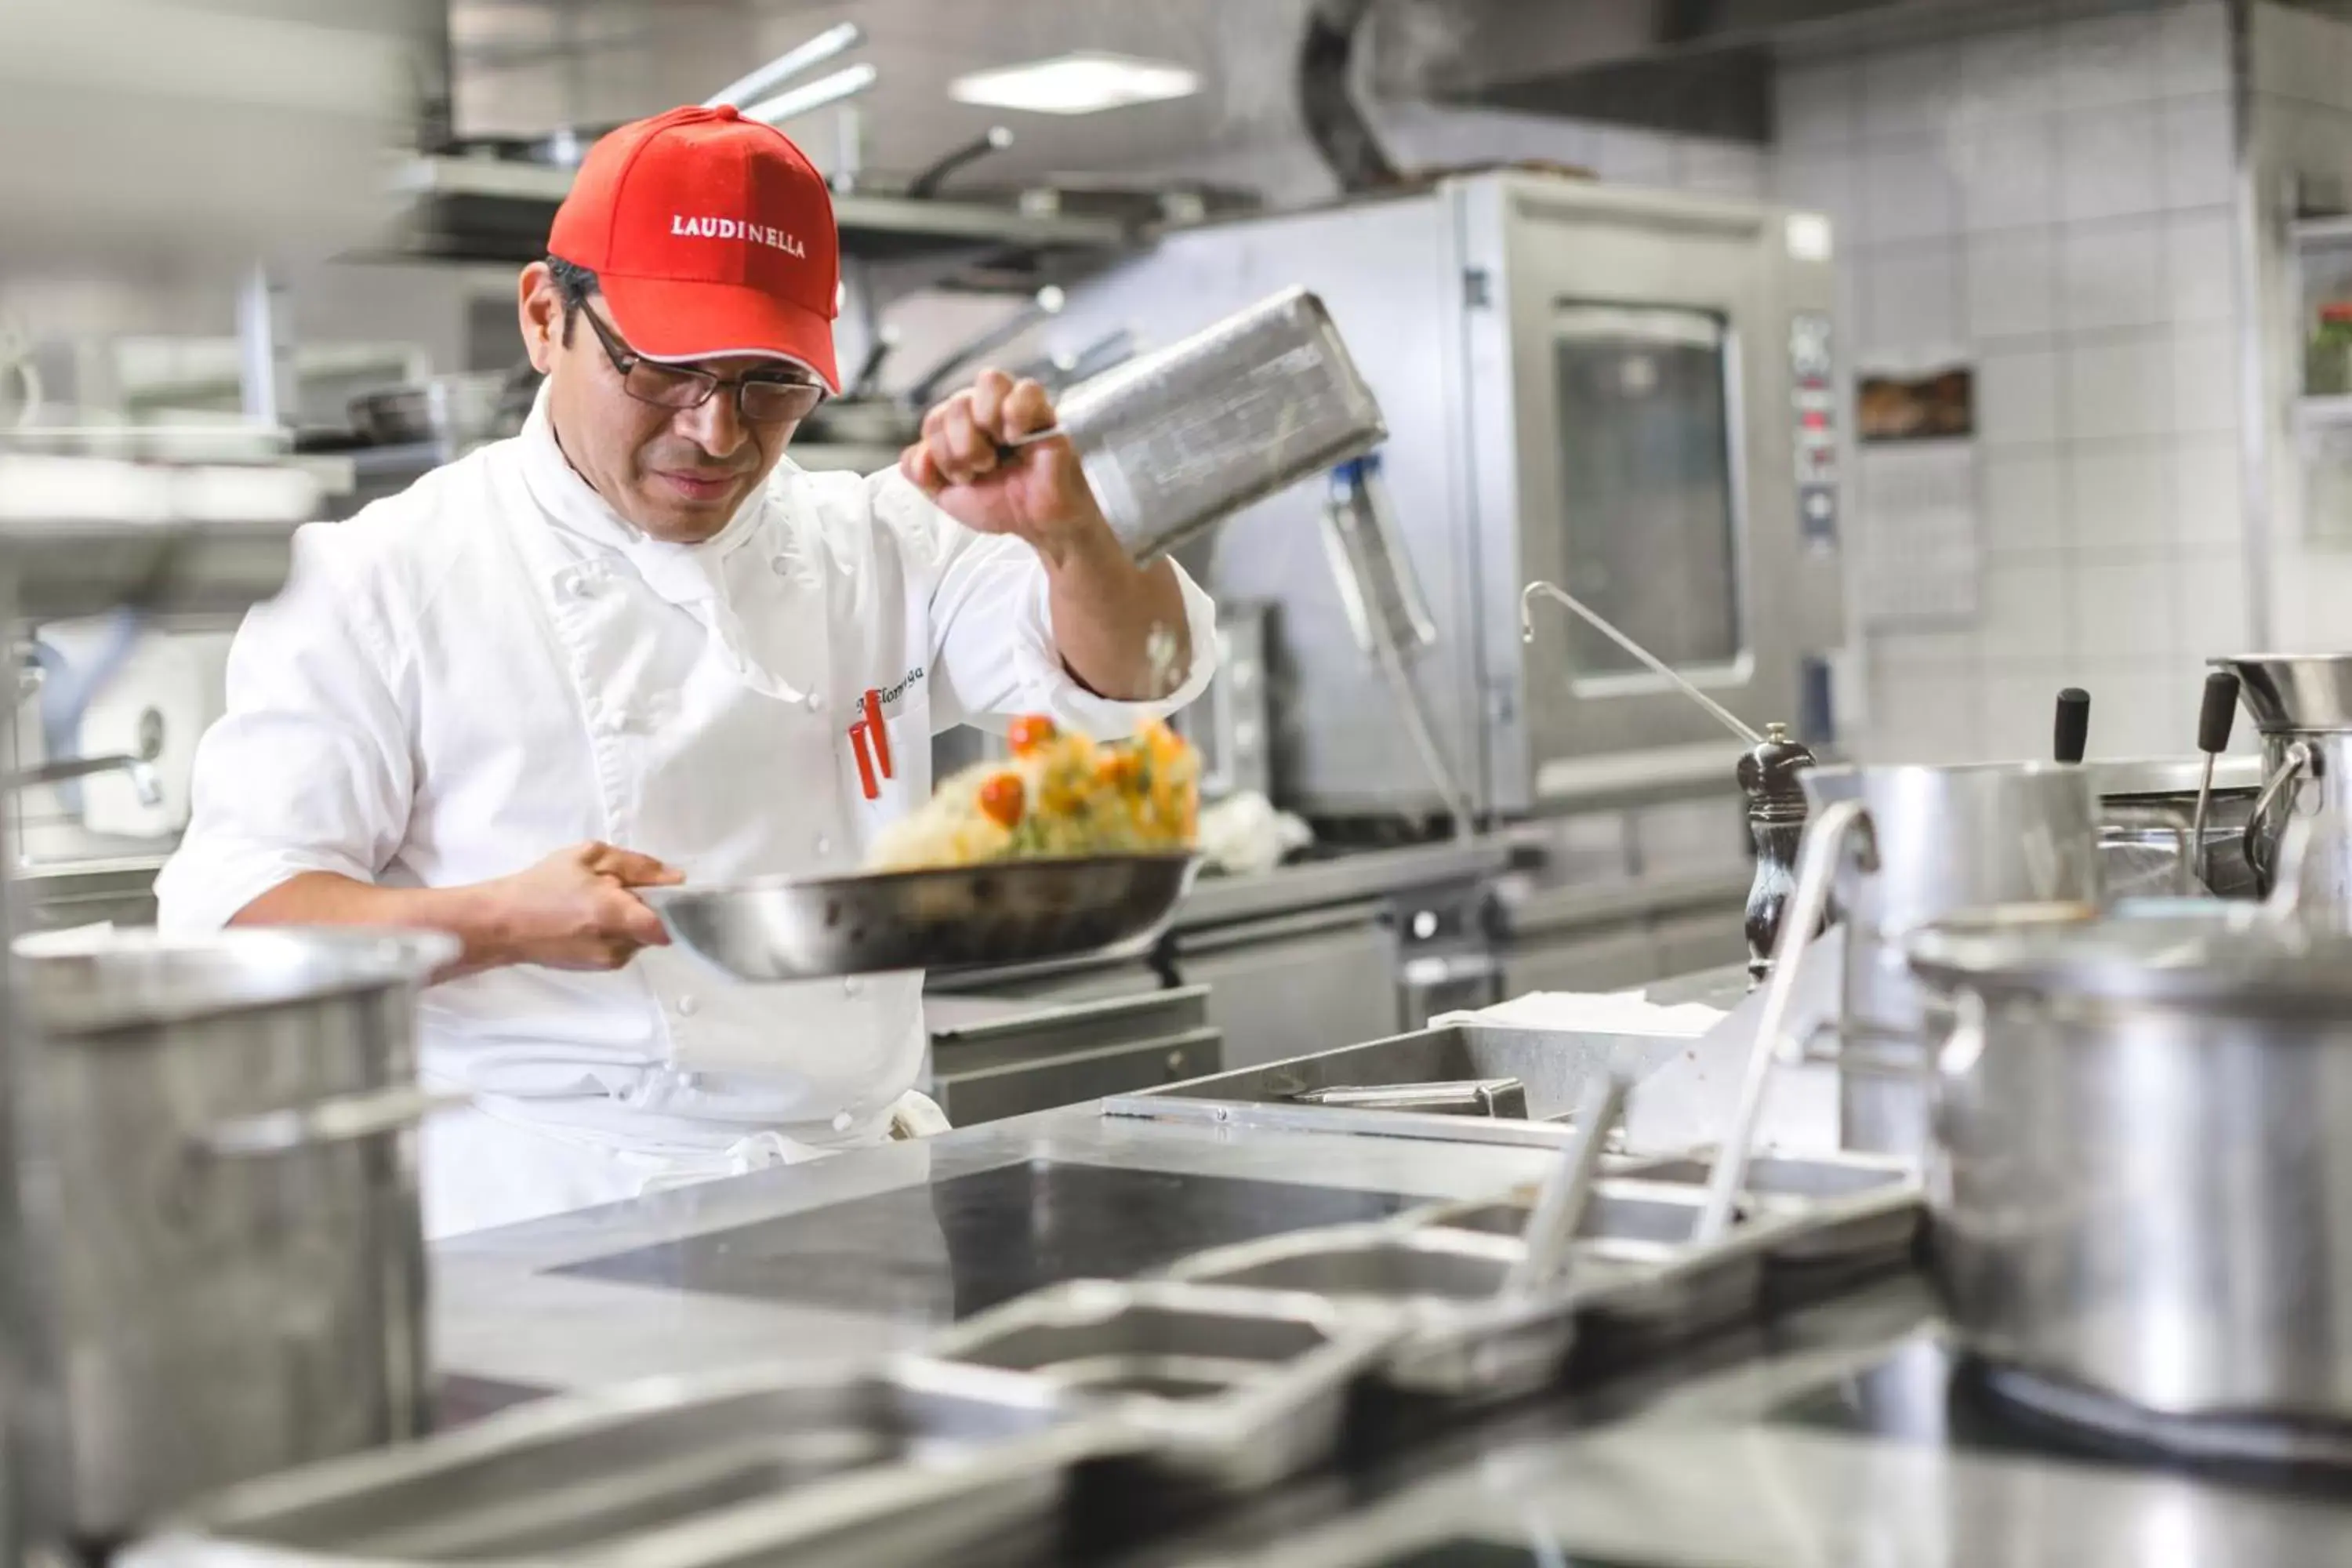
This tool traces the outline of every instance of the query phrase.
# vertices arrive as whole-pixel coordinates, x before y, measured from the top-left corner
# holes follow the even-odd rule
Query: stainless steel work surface
[[[1489,1197],[1541,1177],[1552,1160],[1546,1148],[1467,1147],[1316,1132],[1251,1132],[1105,1119],[1088,1103],[443,1242],[436,1247],[436,1353],[449,1373],[546,1388],[583,1387],[632,1376],[721,1368],[755,1358],[820,1361],[914,1347],[938,1326],[1060,1278],[1139,1272],[1207,1247],[1314,1226],[1381,1216],[1426,1199]]]
[[[1861,1563],[1988,1568],[2334,1563],[2352,1559],[2352,1509],[2339,1476],[2200,1473],[2143,1464],[2136,1455],[2096,1449],[2000,1405],[1971,1368],[1953,1359],[1922,1286],[1906,1277],[1789,1318],[1766,1331],[1717,1342],[1585,1397],[1524,1408],[1425,1445],[1413,1458],[1316,1489],[1296,1488],[1186,1538],[1108,1559],[1120,1568],[1789,1568]]]
[[[1201,877],[1179,906],[1173,923],[1179,931],[1397,892],[1403,889],[1498,873],[1509,862],[1510,846],[1502,837],[1491,837],[1407,847],[1370,851],[1290,866],[1256,875]]]

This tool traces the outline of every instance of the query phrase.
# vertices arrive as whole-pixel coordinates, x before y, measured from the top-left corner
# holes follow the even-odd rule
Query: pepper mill
[[[1745,930],[1748,949],[1751,988],[1769,974],[1783,916],[1794,887],[1796,862],[1809,809],[1797,775],[1815,764],[1815,756],[1802,744],[1790,740],[1785,724],[1770,723],[1762,741],[1740,756],[1736,775],[1748,802],[1748,819],[1756,852],[1756,869],[1746,906]]]

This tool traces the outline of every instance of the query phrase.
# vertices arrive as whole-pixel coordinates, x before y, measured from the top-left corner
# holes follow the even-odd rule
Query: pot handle
[[[1860,833],[1863,865],[1871,869],[1876,855],[1870,820],[1861,801],[1840,801],[1826,806],[1809,826],[1802,841],[1796,882],[1782,919],[1772,958],[1772,965],[1732,1120],[1720,1143],[1708,1181],[1705,1204],[1691,1237],[1696,1246],[1719,1240],[1730,1225],[1748,1167],[1755,1127],[1775,1059],[1801,1056],[1802,1047],[1783,1038],[1800,963],[1825,914],[1835,870],[1850,833]]]
[[[2265,819],[2279,793],[2310,766],[2312,752],[2307,743],[2299,741],[2288,745],[2278,766],[2265,781],[2243,827],[2242,844],[2244,858],[2258,875],[2268,880],[2273,871],[2270,856],[2262,848]]]
[[[199,1155],[222,1159],[268,1157],[318,1146],[353,1142],[414,1125],[434,1112],[471,1104],[472,1096],[408,1086],[337,1097],[215,1124],[190,1137],[190,1148]]]

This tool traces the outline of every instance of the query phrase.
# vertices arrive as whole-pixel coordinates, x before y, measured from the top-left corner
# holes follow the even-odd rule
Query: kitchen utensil
[[[2168,758],[2110,759],[2083,764],[2099,801],[2103,880],[2110,901],[2135,897],[2209,893],[2216,897],[2252,898],[2257,879],[2243,858],[2243,830],[2263,780],[2261,758],[2241,754],[2215,759]],[[2213,776],[2204,830],[2200,835],[2194,816],[2207,769]]]
[[[2086,752],[2091,704],[2089,694],[2081,688],[2063,689],[2057,698],[2053,739],[2053,760],[2061,763],[2081,763]]]
[[[404,445],[425,442],[443,442],[457,453],[481,442],[517,433],[520,427],[520,416],[509,392],[512,378],[508,373],[472,373],[435,377],[423,383],[362,395],[350,400],[347,411],[356,432],[375,445]]]
[[[1500,1293],[1525,1296],[1553,1288],[1561,1280],[1590,1201],[1604,1141],[1622,1115],[1631,1086],[1627,1077],[1612,1070],[1595,1080],[1578,1112],[1576,1138],[1545,1182],[1528,1215],[1523,1237],[1526,1254],[1503,1284]]]
[[[1409,667],[1437,642],[1437,635],[1419,580],[1403,551],[1381,474],[1381,454],[1371,453],[1334,468],[1322,519],[1325,550],[1356,645],[1379,668],[1395,703],[1397,714],[1453,823],[1456,837],[1467,837],[1475,828],[1475,809],[1438,741],[1433,715]]]
[[[438,934],[243,929],[199,939],[121,931],[16,954],[15,978],[37,1036],[11,1047],[36,1055],[44,1103],[24,1155],[45,1198],[27,1227],[50,1426],[27,1458],[37,1476],[29,1493],[61,1535],[111,1541],[202,1490],[421,1434],[430,1418],[425,1267],[409,1128],[436,1102],[415,1087],[415,994],[429,973],[456,956],[456,942]]]
[[[856,23],[845,22],[825,29],[742,76],[703,101],[703,108],[746,104],[772,95],[783,83],[842,55],[865,41],[864,29]]]
[[[778,982],[866,973],[1036,962],[1140,948],[1162,930],[1194,876],[1198,858],[1185,852],[1011,860],[971,867],[807,878],[772,878],[734,884],[640,889],[677,942],[740,981]]]
[[[1567,591],[1548,581],[1528,583],[1520,596],[1520,618],[1523,641],[1533,641],[1531,599],[1540,593],[1568,608],[1677,689],[1743,742],[1752,746],[1762,743],[1764,737],[1674,668]]]
[[[2352,1165],[2340,1157],[2341,1130],[2352,1117],[2352,936],[2284,921],[2253,905],[2218,904],[2098,921],[2015,910],[1954,917],[1914,934],[1910,963],[1940,999],[1935,1039],[1935,1137],[1929,1183],[1934,1269],[1948,1317],[1965,1345],[1992,1363],[2171,1416],[2352,1420],[2352,1257],[2340,1243],[2352,1206]]]
[[[935,195],[939,188],[950,174],[991,153],[1012,146],[1015,139],[1013,132],[1003,125],[992,125],[980,135],[945,153],[908,180],[905,193],[909,197],[926,198]]]
[[[2042,902],[2096,909],[2104,896],[2097,810],[2090,777],[2084,768],[2048,763],[1997,763],[1945,766],[1814,767],[1801,779],[1816,816],[1838,801],[1858,802],[1868,813],[1873,858],[1832,864],[1832,889],[1846,926],[1839,1031],[1842,1147],[1916,1154],[1926,1145],[1926,1094],[1920,1040],[1924,999],[1902,945],[1910,931],[1958,910]]]
[[[1297,1103],[1360,1110],[1388,1110],[1493,1118],[1527,1118],[1526,1087],[1518,1079],[1507,1078],[1369,1086],[1337,1086],[1304,1090],[1292,1097]]]
[[[1559,602],[1669,682],[1750,747],[1736,764],[1736,776],[1748,805],[1748,825],[1758,856],[1744,917],[1751,984],[1759,983],[1770,969],[1793,874],[1793,862],[1807,812],[1806,797],[1794,781],[1816,762],[1809,749],[1791,740],[1785,725],[1772,722],[1762,736],[1666,663],[1572,595],[1548,581],[1535,581],[1522,590],[1519,605],[1522,641],[1533,641],[1531,601],[1538,592]]]
[[[206,1500],[115,1560],[140,1568],[186,1568],[263,1560],[287,1565],[515,1563],[675,1568],[760,1562],[908,1564],[982,1560],[984,1546],[1027,1545],[1034,1561],[1050,1559],[1075,1468],[1133,1446],[1103,1424],[1073,1422],[1043,1390],[997,1384],[977,1390],[954,1369],[905,1362],[887,1368],[769,1367],[599,1389],[520,1409],[423,1442],[273,1477]]]
[[[868,62],[862,62],[800,85],[791,87],[742,107],[742,117],[779,126],[793,119],[866,92],[878,80],[878,68]]]
[[[1095,495],[1130,553],[1146,562],[1171,551],[1232,513],[1307,477],[1364,454],[1388,435],[1378,406],[1319,299],[1294,288],[1271,297],[1184,340],[1133,360],[1071,391],[1060,404],[1061,421],[1077,448]]]
[[[2305,870],[2305,918],[2324,918],[2352,925],[2352,656],[2247,655],[2210,661],[2216,668],[2239,677],[2242,700],[2261,731],[2266,778],[2243,834],[2244,854],[2266,892],[2274,880],[2277,845],[2289,817],[2302,815],[2330,825]]]
[[[2197,747],[2205,756],[2192,825],[2191,840],[2200,879],[2210,887],[2212,883],[2210,855],[2205,835],[2212,795],[2217,758],[2228,749],[2242,684],[2236,675],[2227,670],[2216,670],[2206,678],[2200,711]]]
[[[1865,873],[1878,870],[1874,846],[1868,835],[1870,819],[1861,801],[1835,801],[1824,807],[1806,835],[1800,870],[1789,900],[1797,921],[1781,922],[1772,969],[1730,1122],[1722,1138],[1696,1236],[1702,1242],[1718,1241],[1733,1222],[1772,1066],[1777,1058],[1795,1049],[1786,1037],[1787,1018],[1803,954],[1822,923],[1847,836],[1858,830],[1865,834],[1857,863]]]

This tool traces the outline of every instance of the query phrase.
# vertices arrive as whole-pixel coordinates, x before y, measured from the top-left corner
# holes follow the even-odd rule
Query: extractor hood
[[[1772,139],[1772,61],[1785,52],[1933,37],[2008,9],[2041,14],[2048,8],[2031,0],[1420,0],[1440,17],[1453,42],[1444,62],[1430,66],[1424,89],[1432,97],[1759,142]]]

